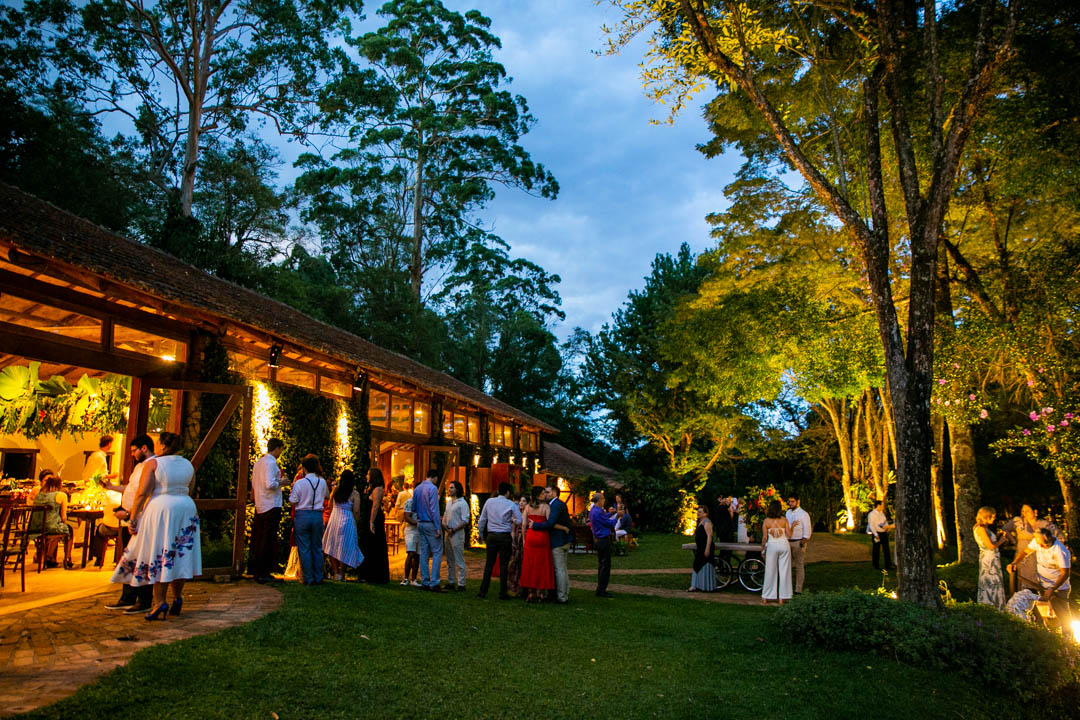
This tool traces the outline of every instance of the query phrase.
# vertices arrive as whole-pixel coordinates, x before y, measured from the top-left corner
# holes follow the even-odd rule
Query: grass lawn
[[[772,625],[773,609],[629,596],[605,601],[575,590],[570,606],[531,606],[520,602],[478,601],[472,593],[437,596],[400,587],[330,584],[309,590],[290,583],[281,609],[249,625],[138,652],[128,664],[59,703],[22,718],[272,718],[391,718],[415,717],[580,718],[600,713],[625,718],[796,718],[981,717],[1005,701],[974,683],[859,653],[834,653],[778,644]]]

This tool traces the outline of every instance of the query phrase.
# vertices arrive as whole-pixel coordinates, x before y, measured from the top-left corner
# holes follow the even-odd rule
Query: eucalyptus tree
[[[504,67],[493,60],[492,52],[502,45],[490,29],[491,21],[475,10],[463,14],[449,10],[436,0],[392,0],[377,11],[386,24],[372,32],[345,38],[359,60],[348,65],[325,91],[321,102],[326,121],[347,125],[349,145],[323,165],[338,164],[362,174],[387,197],[387,204],[397,215],[397,242],[407,239],[410,245],[408,269],[413,294],[421,301],[426,299],[422,289],[424,275],[432,268],[451,261],[455,244],[472,228],[480,226],[473,214],[492,198],[495,186],[513,187],[551,199],[559,192],[555,178],[518,143],[534,123],[524,99],[502,88],[509,82]]]
[[[69,0],[28,0],[19,8],[4,8],[5,49],[26,59],[29,70],[19,81],[25,95],[39,95],[54,87],[65,88],[94,114],[115,113],[126,117],[142,141],[145,156],[163,188],[179,187],[179,208],[183,217],[191,217],[199,158],[209,139],[241,132],[257,119],[259,124],[270,123],[281,135],[301,139],[311,130],[317,110],[312,101],[342,54],[332,44],[332,35],[360,11],[360,0],[97,0],[80,4]]]
[[[745,103],[743,132],[778,147],[789,169],[798,173],[846,231],[864,266],[883,352],[897,434],[897,507],[900,596],[923,605],[940,604],[929,533],[931,452],[930,407],[934,328],[934,294],[938,237],[953,191],[960,158],[992,79],[1009,57],[1016,24],[1016,6],[990,0],[937,6],[887,2],[840,4],[825,2],[776,3],[697,0],[612,0],[625,14],[611,36],[611,49],[616,52],[642,31],[650,33],[644,81],[656,95],[668,98],[677,112],[696,91],[715,88],[721,96],[738,95]],[[799,82],[818,75],[843,94],[836,104],[846,112],[808,117],[789,110]],[[976,20],[956,39],[968,53],[968,62],[956,73],[941,65],[941,24],[953,23],[973,14]],[[898,256],[904,259],[908,313],[906,333],[901,329],[893,264]],[[858,150],[845,160],[829,144],[829,136],[846,128],[856,137]],[[844,179],[858,173],[867,192],[865,205],[846,191]],[[902,202],[898,207],[887,202],[890,184]],[[883,142],[883,117],[891,136]],[[891,156],[896,163],[887,172],[885,163]]]

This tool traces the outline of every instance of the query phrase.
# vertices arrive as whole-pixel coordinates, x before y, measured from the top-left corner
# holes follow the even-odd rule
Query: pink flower
[[[969,394],[969,400],[974,401],[976,398],[977,397],[973,394]]]
[[[945,406],[950,406],[950,401],[946,400],[944,403]]]
[[[1071,419],[1073,418],[1073,414],[1071,413],[1065,413],[1064,416],[1067,419]]]
[[[944,385],[946,384],[946,380],[944,379],[939,379],[939,385]]]
[[[1030,387],[1034,387],[1035,383],[1033,380],[1028,380],[1027,382],[1027,386]]]
[[[1059,424],[1060,426],[1065,427],[1069,425],[1069,421],[1063,419]]]
[[[980,412],[980,418],[985,419],[988,417],[988,411],[984,409],[983,408]]]
[[[1039,368],[1038,371],[1040,374],[1045,373],[1045,368]]]
[[[1036,421],[1039,419],[1039,415],[1036,411],[1032,411],[1029,415],[1029,417],[1032,421]]]
[[[953,368],[955,369],[959,369],[960,367],[958,363],[953,363]]]
[[[940,398],[935,398],[935,403],[940,405],[942,401],[941,400]]]
[[[1024,429],[1022,432],[1023,435],[1027,436],[1031,435],[1031,431],[1028,429]]]
[[[1048,434],[1054,432],[1055,428],[1053,425],[1049,425],[1046,427],[1046,431]]]

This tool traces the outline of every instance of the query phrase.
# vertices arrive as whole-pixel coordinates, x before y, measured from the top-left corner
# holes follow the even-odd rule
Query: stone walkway
[[[0,616],[0,716],[24,712],[56,701],[74,693],[76,689],[126,662],[138,650],[155,644],[172,642],[249,622],[276,610],[282,602],[282,594],[271,587],[248,582],[221,584],[198,582],[186,586],[183,613],[164,622],[147,623],[141,615],[124,615],[119,611],[108,611],[102,606],[115,595],[115,587],[104,593]]]

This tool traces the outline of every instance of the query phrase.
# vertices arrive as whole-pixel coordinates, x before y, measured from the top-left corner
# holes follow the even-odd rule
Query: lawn
[[[331,584],[309,589],[289,584],[282,609],[248,625],[139,652],[128,664],[59,703],[22,718],[272,718],[397,718],[408,717],[579,718],[600,713],[626,718],[664,717],[791,718],[980,717],[1005,701],[972,684],[870,655],[821,651],[782,644],[772,626],[773,609],[629,596],[606,601],[575,590],[570,606],[531,606],[520,602],[480,601],[471,593],[437,596],[401,587]]]

